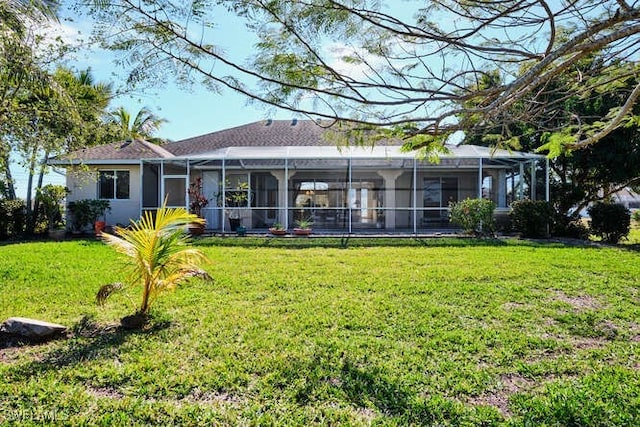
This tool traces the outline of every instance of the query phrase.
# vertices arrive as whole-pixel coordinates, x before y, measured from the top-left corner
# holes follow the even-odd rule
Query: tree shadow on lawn
[[[57,338],[54,348],[26,364],[16,366],[13,371],[15,375],[24,378],[33,377],[48,372],[57,370],[64,367],[73,366],[89,360],[104,359],[113,359],[113,349],[119,347],[133,337],[143,335],[151,335],[171,326],[171,322],[165,320],[151,323],[143,329],[129,330],[117,325],[100,326],[84,317],[73,327],[67,338]],[[16,347],[32,346],[44,344],[35,342],[30,343],[25,341],[17,343]]]
[[[318,400],[339,401],[348,402],[356,413],[370,421],[374,419],[393,419],[403,425],[431,425],[437,423],[462,422],[470,416],[475,410],[442,395],[426,396],[418,386],[412,386],[390,371],[369,363],[365,360],[353,361],[349,356],[332,354],[321,351],[311,358],[304,360],[292,361],[282,369],[280,380],[286,385],[297,384],[298,389],[293,394],[296,404],[304,406],[317,404]],[[496,419],[502,418],[496,414]]]
[[[640,252],[640,244],[636,243],[632,244],[628,244],[618,245],[623,249],[624,249],[635,252]]]
[[[341,395],[342,400],[348,401],[356,408],[362,411],[374,408],[382,414],[396,416],[407,413],[411,407],[412,397],[411,393],[403,388],[379,368],[372,366],[358,366],[349,360],[344,360],[341,364],[337,362],[335,366],[322,357],[317,356],[311,360],[291,364],[283,373],[288,377],[306,377],[303,385],[296,391],[295,396],[296,403],[303,405],[315,402],[317,395],[322,394],[321,388],[328,387],[335,393]],[[300,382],[294,381],[290,384],[295,384]]]

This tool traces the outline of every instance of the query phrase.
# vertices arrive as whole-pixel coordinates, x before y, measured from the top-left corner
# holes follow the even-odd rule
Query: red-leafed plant
[[[202,217],[201,213],[203,208],[207,206],[209,202],[207,198],[202,194],[202,180],[199,176],[190,184],[188,192],[189,196],[189,200],[190,212],[195,214],[200,217]]]

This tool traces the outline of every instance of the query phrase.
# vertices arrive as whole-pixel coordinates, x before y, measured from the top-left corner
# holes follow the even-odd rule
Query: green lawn
[[[74,337],[45,344],[0,349],[0,424],[205,425],[590,425],[640,425],[640,301],[638,252],[616,248],[567,246],[520,241],[428,240],[351,240],[345,249],[338,239],[201,239],[198,244],[211,259],[205,268],[215,279],[211,284],[198,279],[157,301],[149,330],[128,333],[115,328],[119,318],[134,311],[139,297],[135,293],[113,297],[105,307],[95,307],[94,294],[101,284],[122,280],[122,258],[97,241],[39,242],[0,246],[0,322],[10,316],[35,317],[72,326]]]

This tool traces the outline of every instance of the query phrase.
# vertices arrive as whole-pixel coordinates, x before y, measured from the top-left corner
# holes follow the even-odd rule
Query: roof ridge
[[[244,128],[248,128],[252,126],[258,125],[271,126],[276,123],[293,123],[294,119],[263,119],[247,123],[213,131],[203,134],[193,136],[167,143],[169,145],[185,142],[194,139],[196,139],[223,132],[228,133]],[[312,119],[296,119],[295,122],[296,127],[302,123],[307,124],[312,124],[324,129],[326,129],[319,125],[317,121]]]
[[[175,155],[161,146],[162,145],[155,144],[151,142],[144,139],[136,139],[136,141],[138,141],[151,150],[155,152],[163,157],[175,157]]]

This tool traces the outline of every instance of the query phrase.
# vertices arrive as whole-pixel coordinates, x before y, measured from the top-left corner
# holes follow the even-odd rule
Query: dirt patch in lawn
[[[100,398],[120,399],[125,398],[123,394],[114,388],[110,387],[101,387],[89,386],[86,388],[86,392],[93,397]]]
[[[572,345],[577,349],[582,350],[594,350],[603,348],[607,344],[607,340],[603,338],[578,338],[571,340]]]
[[[530,307],[530,305],[524,303],[514,302],[507,302],[502,305],[502,307],[505,311],[509,311],[509,312],[522,310]]]
[[[509,409],[509,397],[514,394],[531,390],[536,387],[537,383],[531,380],[515,374],[510,374],[501,376],[498,386],[495,390],[468,399],[470,404],[481,406],[481,405],[494,407],[506,418],[513,416]]]
[[[595,298],[591,296],[587,295],[568,296],[563,291],[557,291],[553,299],[559,301],[561,301],[573,307],[577,311],[595,310],[602,309],[603,305]]]
[[[182,400],[189,403],[193,403],[215,405],[220,405],[239,406],[244,400],[240,397],[227,392],[217,391],[204,391],[196,388],[183,399]]]
[[[520,393],[527,393],[543,387],[548,383],[560,379],[560,377],[552,374],[533,380],[517,374],[505,374],[500,377],[498,384],[496,388],[478,396],[468,399],[468,403],[480,406],[491,406],[497,409],[505,418],[509,418],[513,415],[509,408],[509,400],[512,395]],[[571,378],[571,376],[564,376],[561,378]]]
[[[10,364],[17,360],[20,352],[20,348],[15,347],[11,347],[5,348],[0,347],[0,363],[6,364]]]

